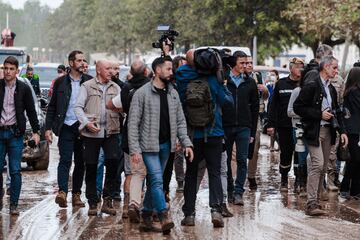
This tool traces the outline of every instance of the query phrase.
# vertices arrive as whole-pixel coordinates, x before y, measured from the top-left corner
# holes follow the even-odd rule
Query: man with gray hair
[[[307,203],[306,214],[312,216],[326,215],[325,211],[321,209],[319,200],[322,191],[324,191],[323,187],[323,183],[329,159],[331,145],[335,144],[337,130],[341,135],[341,141],[346,147],[348,140],[344,130],[342,115],[337,111],[339,107],[338,104],[336,91],[330,81],[330,79],[335,77],[338,73],[338,60],[332,56],[325,56],[320,61],[320,73],[310,70],[308,78],[311,80],[303,86],[298,96],[293,105],[295,113],[299,115],[304,126],[304,138],[308,147],[311,158],[307,163],[308,167],[307,188]]]
[[[105,156],[105,162],[106,170],[105,183],[103,191],[103,202],[101,212],[116,216],[116,211],[113,206],[113,200],[115,192],[115,182],[119,161],[119,153],[118,148],[113,146],[119,146],[119,139],[120,127],[119,114],[106,108],[106,104],[113,98],[118,95],[120,91],[120,87],[111,80],[112,74],[112,68],[111,63],[105,60],[97,61],[96,68],[96,77],[88,81],[81,85],[77,101],[74,108],[76,116],[80,123],[79,129],[83,139],[83,156],[86,167],[86,174],[85,178],[86,186],[86,194],[89,204],[88,216],[97,215],[97,206],[98,198],[96,188],[96,179],[98,159],[100,148],[103,148]]]

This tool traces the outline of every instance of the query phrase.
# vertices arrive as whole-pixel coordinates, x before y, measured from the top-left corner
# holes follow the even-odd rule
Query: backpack
[[[184,110],[187,121],[190,128],[204,128],[214,121],[214,109],[211,94],[210,88],[206,78],[202,78],[190,81],[187,87],[185,94],[185,99]]]

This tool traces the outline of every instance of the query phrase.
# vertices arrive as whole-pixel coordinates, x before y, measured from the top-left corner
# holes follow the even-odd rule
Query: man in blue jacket
[[[220,175],[221,161],[221,157],[223,146],[224,131],[222,125],[222,121],[221,110],[222,106],[229,104],[233,104],[233,99],[231,94],[223,84],[219,83],[215,75],[206,76],[211,93],[211,98],[215,108],[214,115],[214,122],[204,129],[194,129],[193,139],[194,151],[194,159],[191,163],[187,158],[186,163],[186,171],[184,193],[185,202],[182,208],[185,217],[180,223],[185,226],[195,226],[195,206],[197,189],[196,188],[198,165],[205,158],[209,177],[210,199],[210,203],[212,220],[214,227],[223,227],[224,225],[221,213],[221,207],[223,199],[223,195]],[[185,95],[188,85],[192,81],[197,80],[201,77],[198,73],[194,66],[194,50],[189,50],[186,56],[187,64],[180,67],[176,73],[176,81],[180,98],[183,104],[185,104]]]

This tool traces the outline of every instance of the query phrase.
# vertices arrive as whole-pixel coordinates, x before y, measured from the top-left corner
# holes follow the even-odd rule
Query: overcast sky
[[[45,4],[52,8],[56,8],[60,6],[63,1],[64,0],[40,0],[41,4]],[[23,8],[23,6],[26,1],[27,0],[6,0],[2,2],[10,3],[8,4],[12,5],[12,7],[17,9],[22,8]]]

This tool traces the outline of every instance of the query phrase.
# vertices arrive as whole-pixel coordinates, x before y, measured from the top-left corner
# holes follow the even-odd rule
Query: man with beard
[[[175,153],[177,137],[184,148],[190,162],[193,158],[192,144],[187,134],[186,122],[178,94],[170,82],[172,78],[172,63],[170,59],[166,58],[156,58],[152,64],[152,66],[155,76],[152,81],[146,84],[136,91],[132,100],[129,113],[128,130],[130,157],[133,164],[137,164],[143,161],[146,167],[147,173],[148,184],[143,204],[142,216],[145,229],[153,230],[152,217],[153,209],[157,212],[161,223],[162,231],[166,232],[175,226],[168,214],[163,191],[163,172],[171,151]]]
[[[69,173],[72,162],[72,156],[74,152],[74,162],[75,166],[73,171],[72,188],[72,205],[81,207],[85,206],[80,197],[84,174],[84,163],[82,155],[82,141],[78,130],[79,124],[78,120],[74,112],[74,108],[81,84],[92,77],[83,73],[85,60],[83,52],[77,50],[70,52],[68,59],[70,69],[69,73],[61,77],[54,83],[53,94],[49,103],[46,116],[46,127],[45,137],[51,145],[53,139],[52,132],[59,136],[58,143],[60,158],[58,166],[58,182],[59,190],[57,195],[55,201],[60,207],[67,207],[67,200]]]
[[[98,198],[96,188],[96,178],[98,159],[100,148],[104,149],[106,172],[103,193],[103,202],[101,212],[111,215],[116,215],[116,211],[113,206],[113,200],[116,186],[115,182],[116,174],[119,162],[119,138],[120,128],[119,113],[114,112],[106,108],[106,103],[115,97],[120,93],[120,87],[111,80],[112,74],[112,70],[111,63],[105,60],[99,60],[96,65],[96,77],[88,81],[81,86],[78,98],[74,110],[77,117],[80,123],[79,129],[83,138],[83,147],[84,151],[83,155],[86,166],[86,175],[85,179],[86,185],[86,195],[89,205],[88,216],[97,215],[97,206]]]

